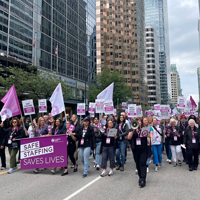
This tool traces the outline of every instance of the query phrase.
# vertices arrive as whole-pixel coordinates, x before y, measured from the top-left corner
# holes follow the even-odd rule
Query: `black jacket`
[[[179,129],[176,125],[175,127],[175,131],[174,133],[171,126],[170,126],[166,128],[166,135],[170,134],[169,135],[169,137],[167,136],[169,139],[169,144],[172,145],[181,145],[181,137],[178,137],[180,135],[181,136],[179,132]],[[177,141],[174,140],[174,136],[178,136],[177,137]]]
[[[117,124],[116,129],[117,127],[118,132],[117,130],[118,141],[123,140],[126,145],[128,143],[128,139],[126,139],[124,138],[128,135],[129,131],[129,128],[127,124],[125,123],[123,124],[122,125],[121,129],[123,133],[121,135],[119,129],[119,124]]]
[[[56,134],[57,135],[63,134],[63,130],[66,128],[62,126],[60,126],[58,132]],[[52,135],[55,135],[56,127],[55,126],[52,130]]]
[[[2,144],[4,139],[8,133],[8,131],[7,131],[2,127],[0,127],[0,147]]]
[[[71,135],[67,135],[68,147],[71,146],[77,147],[76,146],[76,144],[74,140],[72,139]],[[66,134],[67,130],[65,127],[63,130],[63,133],[61,134]],[[75,136],[76,138],[76,135]]]
[[[196,139],[196,143],[192,143],[192,137],[193,139],[192,131],[190,126],[188,126],[185,131],[184,135],[183,142],[186,146],[187,148],[192,149],[198,149],[199,147],[199,146],[200,130],[198,128],[194,127],[194,138]]]
[[[99,130],[98,127],[97,127],[94,125],[92,125],[92,126],[94,130],[95,139],[95,143],[98,143],[102,141],[102,134]]]
[[[15,138],[16,139],[26,138],[25,137],[25,130],[24,132],[23,127],[18,127],[18,131],[16,128],[15,130],[11,137],[11,140]],[[9,139],[12,132],[13,132],[12,128],[10,128],[8,129],[8,133],[4,138],[2,144],[2,146],[5,146],[12,147],[12,144],[8,144],[8,139]],[[18,147],[20,146],[20,141],[18,140],[17,139]]]
[[[181,144],[183,144],[183,139],[185,131],[188,125],[188,122],[185,122],[183,125],[182,122],[180,122],[179,125],[179,132],[181,136]]]
[[[78,147],[91,147],[91,149],[97,148],[96,147],[95,142],[95,137],[93,127],[89,125],[85,133],[85,136],[83,133],[84,126],[82,124],[79,129],[77,134],[75,135],[78,141],[79,141],[78,143]],[[82,138],[84,140],[84,144],[82,146],[81,143]]]

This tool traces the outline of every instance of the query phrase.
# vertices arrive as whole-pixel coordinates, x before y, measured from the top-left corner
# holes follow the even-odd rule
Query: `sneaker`
[[[116,170],[119,170],[121,166],[119,163],[116,167]]]
[[[13,172],[19,169],[16,167],[14,167],[13,170]]]
[[[158,167],[162,167],[162,164],[160,163],[159,162]]]
[[[1,167],[1,170],[5,170],[7,168],[5,167]]]
[[[83,178],[87,177],[87,174],[83,174],[82,177]]]
[[[189,168],[189,171],[193,171],[193,168]]]
[[[155,172],[158,172],[158,166],[155,166]]]
[[[111,171],[110,169],[108,176],[112,176],[114,174],[112,169]]]
[[[15,168],[10,168],[7,173],[10,174],[11,174],[15,171],[13,169]]]
[[[95,163],[94,167],[95,169],[97,165]]]
[[[138,174],[138,170],[136,168],[135,173],[137,176]]]
[[[166,162],[169,162],[169,159],[167,159]]]
[[[173,161],[169,160],[169,164],[173,163],[171,162]]]
[[[40,173],[39,172],[39,169],[35,169],[33,172],[36,174]]]
[[[183,165],[182,164],[181,160],[178,161],[179,166]]]
[[[124,171],[124,166],[123,164],[120,168],[120,171]]]
[[[177,163],[174,163],[173,166],[176,167],[177,165]]]
[[[149,173],[149,168],[148,166],[146,172]]]
[[[99,170],[100,168],[100,166],[98,165],[96,165],[96,170]]]
[[[100,176],[103,177],[107,176],[107,174],[105,170],[103,170]]]

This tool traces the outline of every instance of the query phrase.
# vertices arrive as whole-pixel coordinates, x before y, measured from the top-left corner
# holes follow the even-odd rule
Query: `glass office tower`
[[[171,86],[170,65],[170,60],[169,43],[169,39],[168,18],[168,11],[167,0],[145,0],[145,12],[146,26],[152,26],[155,30],[157,34],[159,43],[159,56],[160,76],[160,82],[161,100],[166,103],[170,101],[171,97]]]
[[[58,70],[59,74],[84,82],[90,70],[96,69],[96,57],[94,56],[96,53],[95,46],[90,44],[91,38],[95,35],[96,29],[96,1],[94,0],[44,0],[1,0],[0,9],[0,52],[2,52],[9,57],[12,57],[32,64],[36,64],[38,68],[56,71],[57,67],[57,59],[55,55],[56,46],[58,45]],[[93,55],[91,56],[91,51]]]

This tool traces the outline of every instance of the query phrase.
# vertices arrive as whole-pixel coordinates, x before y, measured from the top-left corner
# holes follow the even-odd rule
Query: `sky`
[[[199,15],[198,0],[168,0],[168,9],[169,29],[170,51],[170,64],[176,64],[181,80],[181,87],[183,90],[183,96],[188,100],[191,94],[197,103],[199,100],[198,90],[197,69],[200,65],[200,52],[198,32],[198,23]]]

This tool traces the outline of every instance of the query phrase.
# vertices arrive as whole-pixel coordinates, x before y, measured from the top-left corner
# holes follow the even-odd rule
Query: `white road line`
[[[84,190],[91,185],[103,177],[98,176],[100,177],[98,177],[86,185],[75,192],[69,196],[64,199],[65,200],[69,200]]]

